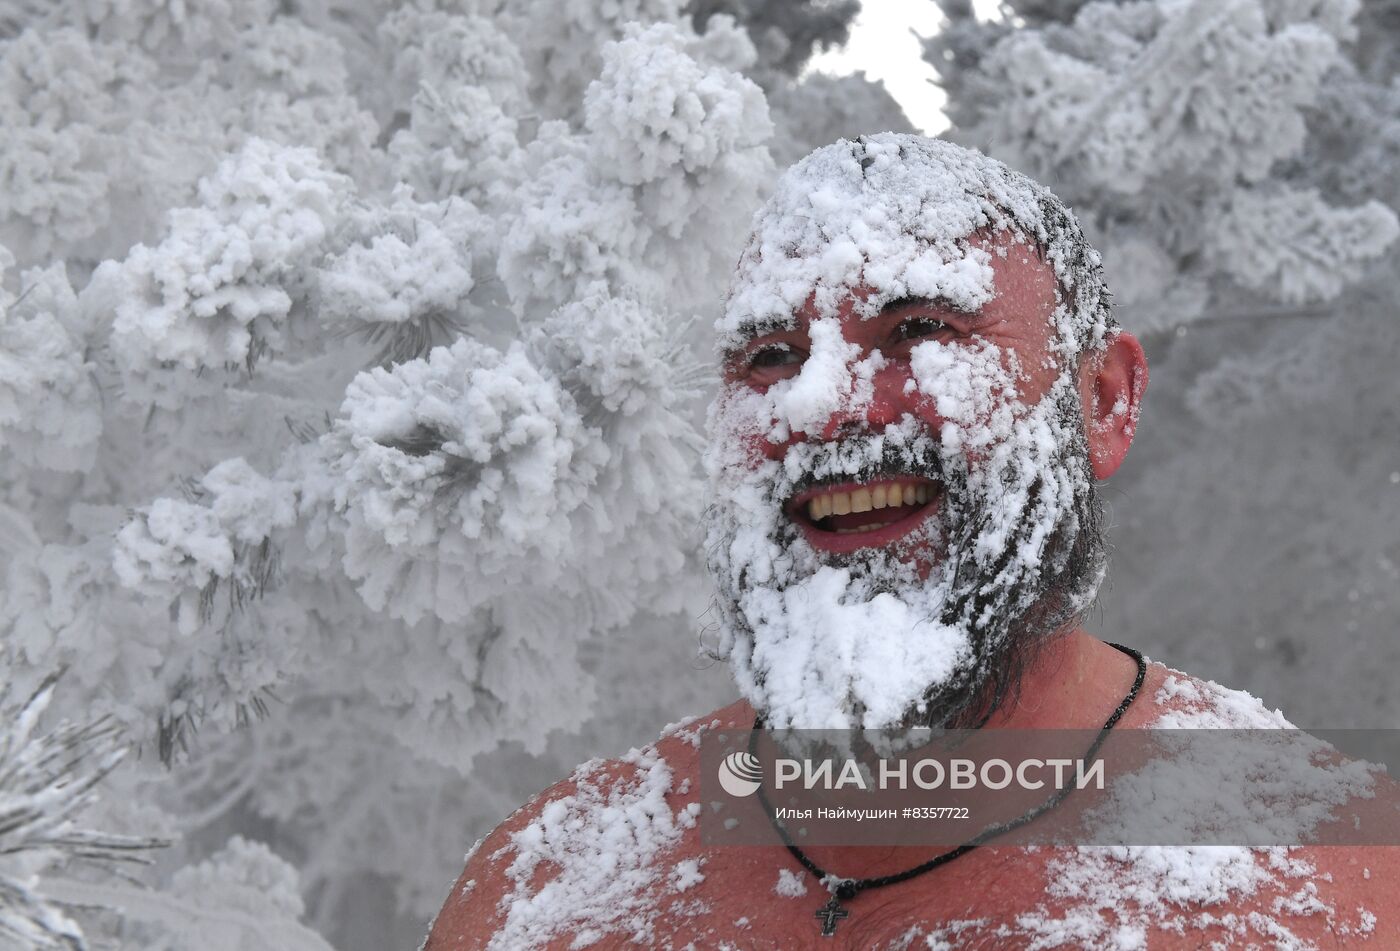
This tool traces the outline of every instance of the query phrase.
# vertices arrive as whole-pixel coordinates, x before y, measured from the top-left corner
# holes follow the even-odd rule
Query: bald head
[[[1076,351],[1100,347],[1114,325],[1098,253],[1088,245],[1074,216],[1047,188],[976,151],[918,135],[886,133],[820,147],[787,171],[755,218],[752,234],[739,261],[717,330],[721,349],[730,350],[755,332],[792,325],[793,315],[805,307],[819,316],[832,316],[860,288],[861,305],[871,317],[892,301],[913,298],[939,301],[959,310],[976,311],[989,301],[994,286],[990,258],[973,241],[974,236],[1007,233],[1035,249],[1053,271],[1065,306],[1057,318],[1061,338]]]

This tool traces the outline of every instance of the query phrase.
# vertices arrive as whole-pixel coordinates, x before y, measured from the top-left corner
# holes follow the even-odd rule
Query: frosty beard
[[[936,438],[912,415],[880,433],[866,433],[835,442],[803,441],[792,446],[781,461],[754,462],[735,435],[760,436],[772,427],[771,402],[751,392],[722,393],[712,413],[712,431],[732,437],[709,455],[713,499],[705,518],[707,553],[719,593],[721,636],[718,653],[728,659],[740,691],[772,728],[836,729],[979,725],[1012,695],[1041,648],[1069,627],[1091,603],[1106,570],[1103,509],[1092,478],[1077,389],[1069,372],[1064,374],[1033,408],[1008,399],[998,407],[1001,425],[954,425],[955,439]],[[908,474],[932,480],[942,488],[937,511],[895,544],[839,556],[815,550],[783,507],[794,494],[812,485],[883,475]],[[963,450],[975,444],[991,450],[985,463],[970,464]]]

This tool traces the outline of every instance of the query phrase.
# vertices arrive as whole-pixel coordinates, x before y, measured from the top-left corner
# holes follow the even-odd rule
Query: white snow
[[[652,933],[652,921],[665,910],[656,889],[666,886],[680,892],[703,880],[698,861],[689,860],[667,867],[657,861],[696,821],[698,802],[674,813],[665,800],[672,783],[672,769],[651,747],[633,751],[621,760],[627,773],[619,781],[599,762],[583,765],[571,776],[577,791],[547,803],[536,818],[512,836],[505,850],[512,858],[506,873],[512,884],[500,903],[505,918],[488,946],[504,949],[541,945],[560,935],[573,934],[572,948],[587,947],[614,933],[644,944]],[[531,882],[543,862],[549,873],[545,883],[536,888]]]
[[[805,883],[806,871],[795,871],[782,867],[778,871],[778,878],[773,890],[778,895],[788,898],[799,898],[805,896],[808,891]]]
[[[1290,918],[1319,914],[1331,919],[1336,911],[1317,894],[1314,867],[1287,847],[1193,846],[1081,847],[1051,861],[1048,874],[1054,911],[1047,905],[1021,916],[1017,923],[1032,940],[1028,947],[1145,948],[1154,929],[1189,934],[1191,929],[1220,926],[1242,943],[1266,938],[1286,946],[1304,946],[1287,925]],[[1154,764],[1116,784],[1122,817],[1141,817],[1145,810],[1176,812],[1150,821],[1206,830],[1277,826],[1283,838],[1298,841],[1332,813],[1317,806],[1318,793],[1330,793],[1333,806],[1370,794],[1370,772],[1354,764],[1332,767],[1295,752],[1296,776],[1257,776],[1244,761],[1224,769],[1219,763],[1202,766],[1211,776],[1240,776],[1241,788],[1206,797],[1172,796],[1153,781]],[[1153,698],[1163,710],[1149,725],[1157,730],[1224,729],[1287,730],[1295,745],[1306,743],[1284,718],[1247,694],[1172,672]],[[1270,903],[1272,917],[1258,911],[1240,917],[1230,909],[1258,894],[1282,890]],[[1183,802],[1214,801],[1222,812],[1212,817],[1185,811]],[[1312,810],[1305,812],[1278,797],[1296,795],[1301,788]],[[1172,783],[1192,772],[1173,766]]]

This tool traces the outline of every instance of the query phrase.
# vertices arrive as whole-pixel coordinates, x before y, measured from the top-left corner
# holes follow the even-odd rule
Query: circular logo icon
[[[720,785],[727,794],[737,797],[746,797],[753,794],[759,789],[762,779],[762,769],[759,760],[752,754],[746,751],[737,751],[728,755],[720,764],[718,774]]]

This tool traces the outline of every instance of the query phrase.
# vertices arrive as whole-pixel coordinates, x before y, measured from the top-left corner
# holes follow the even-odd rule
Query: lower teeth
[[[892,521],[878,523],[868,525],[858,528],[835,528],[834,532],[840,534],[850,534],[867,532],[879,529],[894,523]]]

